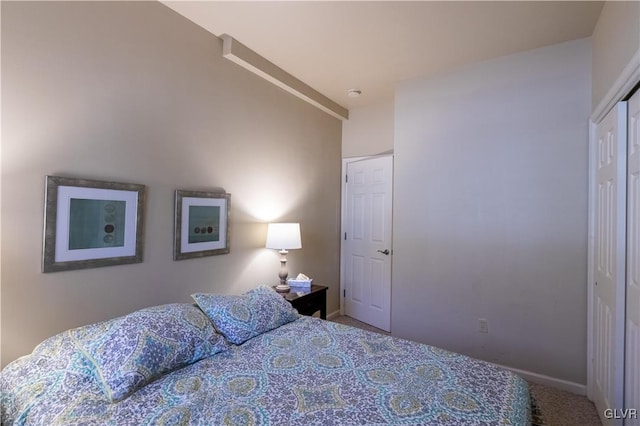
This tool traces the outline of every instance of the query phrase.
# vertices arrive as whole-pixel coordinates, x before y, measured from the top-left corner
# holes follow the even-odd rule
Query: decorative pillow
[[[240,344],[255,336],[293,321],[299,318],[297,311],[279,294],[269,287],[261,286],[240,296],[196,293],[191,296],[198,305],[209,317],[213,322],[217,330],[227,338],[231,343]]]
[[[192,304],[169,304],[140,310],[124,316],[103,322],[74,329],[68,332],[77,347],[93,363],[93,372],[110,401],[115,402],[123,399],[141,387],[163,374],[175,369],[180,368],[227,349],[227,345],[223,337],[217,334],[212,324],[203,312]]]

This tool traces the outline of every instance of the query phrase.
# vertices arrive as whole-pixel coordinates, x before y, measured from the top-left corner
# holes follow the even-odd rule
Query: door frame
[[[589,126],[588,167],[588,205],[587,266],[587,380],[586,393],[589,400],[593,401],[594,389],[594,357],[593,344],[594,322],[594,310],[593,305],[594,289],[592,284],[595,280],[595,218],[596,190],[595,186],[596,178],[596,123],[590,119]]]
[[[640,82],[640,50],[638,50],[625,67],[604,97],[593,111],[590,117],[589,124],[588,169],[588,198],[587,271],[587,383],[586,390],[588,399],[593,400],[594,381],[593,366],[593,334],[594,330],[593,317],[594,313],[593,300],[593,284],[595,280],[595,254],[594,250],[595,234],[595,209],[596,189],[594,185],[596,181],[596,146],[597,141],[595,129],[597,124],[612,110],[619,101],[626,100],[633,92],[634,87]]]
[[[340,300],[339,309],[340,315],[344,315],[345,309],[344,305],[345,303],[344,297],[345,291],[345,261],[344,257],[345,253],[345,240],[344,235],[346,231],[346,208],[347,204],[346,193],[346,183],[347,169],[349,164],[355,162],[383,157],[395,157],[393,152],[382,153],[382,154],[367,156],[350,157],[342,159],[341,182],[341,209],[340,232],[340,292],[339,296]],[[392,246],[393,248],[393,220],[391,224]],[[393,270],[393,256],[391,256],[391,270]],[[393,288],[393,273],[391,276],[391,288]],[[394,189],[393,181],[393,174],[392,177],[392,193]]]
[[[595,247],[596,189],[596,159],[597,153],[596,142],[596,124],[592,119],[589,124],[588,170],[588,236],[587,240],[588,244],[587,251],[588,255],[587,268],[587,361],[587,385],[586,390],[588,399],[593,401],[594,389],[594,348],[593,344],[594,332],[594,302],[593,304],[594,292],[593,284],[595,281]]]

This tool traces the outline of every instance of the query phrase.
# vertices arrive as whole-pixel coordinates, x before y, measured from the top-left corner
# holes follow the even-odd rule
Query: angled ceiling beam
[[[306,101],[336,118],[343,120],[348,119],[349,111],[303,82],[274,64],[239,42],[227,34],[222,34],[221,38],[223,41],[223,56],[250,71],[292,94]]]

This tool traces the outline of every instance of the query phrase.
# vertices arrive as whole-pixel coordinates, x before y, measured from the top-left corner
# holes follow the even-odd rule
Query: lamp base
[[[286,284],[280,284],[275,287],[275,288],[277,292],[281,293],[285,293],[290,291],[290,286]]]

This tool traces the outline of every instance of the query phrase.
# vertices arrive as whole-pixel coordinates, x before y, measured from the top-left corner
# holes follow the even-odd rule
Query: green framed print
[[[145,185],[101,181],[55,176],[46,176],[45,215],[42,272],[54,272],[142,262],[143,232],[143,215],[145,192]]]
[[[175,233],[174,260],[181,260],[230,253],[230,230],[229,226],[230,194],[223,192],[214,192],[177,190],[175,194]]]

